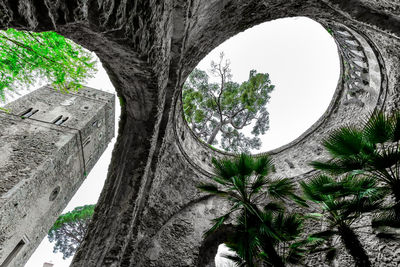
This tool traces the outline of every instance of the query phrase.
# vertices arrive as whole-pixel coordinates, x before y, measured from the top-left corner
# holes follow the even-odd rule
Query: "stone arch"
[[[197,267],[215,267],[215,258],[218,251],[219,245],[227,241],[228,235],[235,229],[230,225],[222,225],[216,232],[209,236],[204,239],[199,250],[199,253]]]
[[[153,0],[123,1],[104,0],[38,1],[7,0],[0,3],[0,30],[9,27],[30,29],[39,31],[55,30],[96,52],[106,69],[119,95],[126,103],[122,110],[119,134],[108,176],[86,239],[75,257],[72,266],[152,266],[141,264],[149,261],[152,255],[146,253],[151,243],[156,241],[154,234],[163,232],[166,225],[189,205],[204,197],[196,190],[196,184],[207,180],[210,173],[210,165],[202,160],[215,153],[204,148],[187,132],[174,111],[179,105],[179,94],[184,80],[200,59],[220,43],[235,34],[259,23],[278,18],[294,16],[306,16],[317,21],[326,27],[338,27],[337,32],[343,27],[359,41],[361,36],[370,47],[378,60],[374,68],[380,69],[380,75],[369,80],[375,80],[380,76],[380,90],[365,89],[362,93],[357,86],[367,79],[364,72],[356,70],[363,67],[358,50],[342,51],[342,58],[353,61],[354,73],[352,87],[343,78],[338,84],[341,88],[326,117],[322,117],[318,127],[285,147],[272,151],[279,171],[284,176],[299,179],[306,177],[310,170],[306,163],[309,155],[325,157],[316,142],[327,132],[341,123],[357,120],[371,108],[378,108],[389,111],[400,108],[399,79],[400,24],[398,4],[381,1],[359,0],[283,0],[274,2],[254,0],[213,0],[209,1],[191,0],[175,0],[165,1]],[[199,251],[192,251],[185,256],[193,263]],[[158,266],[169,266],[164,262],[160,261]],[[181,234],[189,242],[190,235]],[[369,53],[362,43],[367,59]],[[179,257],[171,252],[169,258]],[[342,74],[347,69],[342,65]],[[350,40],[348,47],[355,44]],[[371,65],[368,60],[368,72]]]

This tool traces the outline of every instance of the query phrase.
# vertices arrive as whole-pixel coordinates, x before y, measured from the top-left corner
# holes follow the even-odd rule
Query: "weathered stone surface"
[[[226,39],[259,23],[285,17],[300,16],[310,17],[333,31],[341,57],[341,78],[330,106],[320,120],[301,136],[289,144],[270,152],[274,157],[279,175],[304,180],[313,172],[306,163],[313,159],[327,157],[318,142],[331,130],[348,122],[356,122],[373,109],[383,109],[389,112],[400,107],[399,76],[400,26],[398,1],[348,0],[207,0],[148,0],[126,1],[104,0],[38,1],[0,1],[0,28],[11,27],[39,30],[55,30],[96,52],[109,74],[118,94],[127,103],[122,108],[120,131],[106,183],[87,237],[74,259],[72,266],[204,266],[212,261],[203,258],[211,255],[203,250],[204,241],[201,232],[207,227],[208,219],[223,210],[216,202],[208,199],[195,188],[197,183],[207,180],[211,171],[210,156],[223,157],[224,153],[212,150],[198,141],[186,126],[180,112],[180,91],[186,77],[202,58]],[[368,241],[368,252],[379,267],[382,261],[395,263],[397,255],[385,253],[390,248],[374,239]],[[348,256],[339,258],[338,265],[349,266]],[[324,265],[318,256],[309,266]]]
[[[104,151],[114,135],[114,95],[90,88],[84,88],[81,92],[65,94],[48,87],[42,87],[5,106],[11,113],[0,112],[0,262],[1,266],[23,266],[46,235],[49,229],[67,204]],[[37,110],[32,116],[21,117],[29,110]],[[65,121],[60,125],[53,124],[61,115]]]

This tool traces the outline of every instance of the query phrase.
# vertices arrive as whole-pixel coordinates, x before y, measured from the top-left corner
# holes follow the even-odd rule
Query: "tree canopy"
[[[40,80],[50,83],[57,89],[64,91],[80,89],[82,81],[92,76],[97,71],[96,66],[96,61],[93,54],[68,39],[61,36],[54,32],[45,32],[37,33],[26,31],[18,31],[14,29],[9,29],[5,31],[0,31],[0,96],[4,100],[5,89],[12,90],[31,85]]]
[[[211,73],[217,77],[220,81],[219,83],[213,83],[209,81],[209,76],[205,71],[198,69],[194,69],[183,86],[183,91],[182,96],[184,116],[189,126],[197,136],[204,140],[211,145],[216,145],[220,142],[220,146],[227,151],[240,152],[248,152],[252,149],[259,149],[261,145],[261,140],[257,136],[266,132],[269,128],[269,115],[266,106],[270,98],[270,94],[274,88],[267,73],[259,73],[255,70],[250,71],[248,80],[240,84],[232,81],[232,78],[229,60],[224,60],[224,55],[221,53],[219,62],[211,61]],[[251,133],[252,136],[247,136],[240,130],[252,125],[253,127]],[[216,136],[221,133],[220,140]]]
[[[84,206],[76,207],[73,211],[60,215],[56,221],[53,226],[49,231],[48,238],[50,242],[55,242],[53,251],[54,253],[59,252],[63,253],[63,259],[67,258],[73,255],[83,240],[94,211],[95,205],[86,205]]]

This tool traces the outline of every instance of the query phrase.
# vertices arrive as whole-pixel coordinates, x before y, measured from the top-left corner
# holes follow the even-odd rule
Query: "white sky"
[[[261,24],[233,37],[214,50],[204,59],[200,63],[198,67],[204,70],[210,69],[210,60],[218,60],[220,51],[224,51],[226,58],[230,59],[232,72],[234,81],[242,82],[248,79],[249,71],[254,68],[259,72],[265,72],[270,74],[270,78],[275,87],[268,108],[270,115],[270,130],[262,138],[263,146],[261,151],[265,151],[279,147],[295,139],[311,126],[326,110],[334,93],[339,77],[339,60],[335,43],[333,39],[323,27],[308,18],[298,17],[277,20]],[[113,146],[115,142],[115,137],[79,190],[63,212],[69,211],[78,206],[96,203],[105,180]],[[73,257],[64,261],[61,253],[52,254],[52,246],[46,236],[25,267],[42,267],[44,262],[53,262],[55,267],[68,267]],[[88,86],[110,92],[115,92],[103,68],[95,77],[88,82]],[[116,127],[120,111],[119,102],[116,98]]]
[[[269,73],[271,81],[275,88],[271,95],[270,102],[267,106],[270,116],[270,129],[262,138],[262,144],[261,153],[281,146],[290,142],[307,130],[325,111],[329,105],[338,82],[340,69],[336,45],[333,38],[321,25],[310,19],[303,17],[295,17],[276,20],[258,25],[231,38],[215,49],[200,62],[198,68],[209,71],[211,60],[218,61],[220,52],[224,52],[226,58],[231,60],[232,80],[239,82],[248,81],[249,71],[253,69],[260,73]]]

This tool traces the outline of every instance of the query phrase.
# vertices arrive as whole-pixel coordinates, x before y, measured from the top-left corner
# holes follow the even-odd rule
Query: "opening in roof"
[[[303,17],[281,19],[264,23],[247,30],[231,38],[216,48],[202,60],[188,78],[184,86],[182,95],[184,115],[189,127],[202,141],[212,148],[220,149],[230,152],[246,152],[257,153],[271,150],[284,145],[297,138],[319,119],[328,107],[338,84],[340,69],[340,62],[336,44],[329,30],[313,20]],[[224,55],[221,61],[221,51]]]

